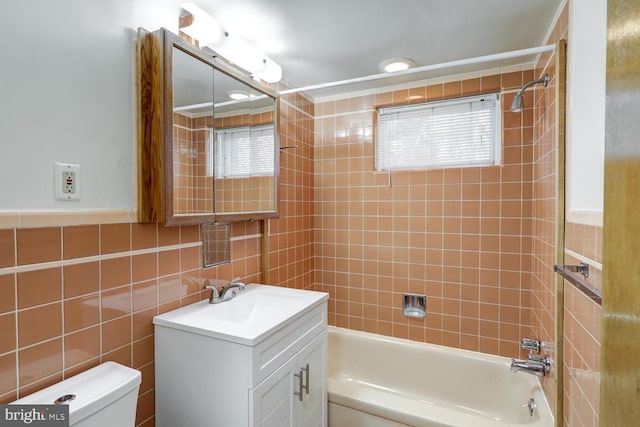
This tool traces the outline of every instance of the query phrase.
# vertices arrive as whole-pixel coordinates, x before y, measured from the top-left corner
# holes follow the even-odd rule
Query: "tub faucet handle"
[[[537,339],[535,339],[525,338],[521,340],[521,348],[532,351],[538,353],[539,353],[541,348],[541,344],[539,340]]]

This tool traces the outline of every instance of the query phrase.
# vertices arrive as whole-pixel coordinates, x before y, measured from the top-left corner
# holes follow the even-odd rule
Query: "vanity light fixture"
[[[379,66],[379,69],[384,72],[392,72],[403,71],[413,67],[416,63],[414,61],[408,58],[392,58],[382,61]]]
[[[193,17],[193,22],[188,26],[180,28],[180,31],[199,41],[201,47],[206,46],[228,61],[249,72],[254,79],[261,79],[269,83],[276,83],[282,79],[282,68],[257,48],[241,38],[226,31],[218,21],[193,2],[182,3],[180,7],[190,13]]]

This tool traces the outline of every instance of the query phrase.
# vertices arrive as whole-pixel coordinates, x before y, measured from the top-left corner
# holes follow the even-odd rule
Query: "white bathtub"
[[[329,405],[329,427],[395,427],[400,426],[503,427],[508,426],[553,427],[553,418],[537,378],[529,374],[509,372],[510,359],[474,352],[337,328],[329,327],[328,385]],[[524,406],[531,397],[538,406],[532,417]]]

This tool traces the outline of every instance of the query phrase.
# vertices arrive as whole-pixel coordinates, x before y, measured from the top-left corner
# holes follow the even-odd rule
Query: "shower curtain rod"
[[[298,88],[285,90],[279,92],[280,95],[286,95],[300,92],[304,92],[356,83],[378,80],[387,78],[443,69],[452,68],[458,66],[474,64],[499,60],[508,59],[554,51],[555,49],[555,44],[500,53],[458,60],[412,68],[406,70],[390,73],[382,73],[355,78],[307,86]]]

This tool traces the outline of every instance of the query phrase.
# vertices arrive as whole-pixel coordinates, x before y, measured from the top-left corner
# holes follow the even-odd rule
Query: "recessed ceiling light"
[[[230,91],[226,94],[233,100],[243,100],[255,97],[255,95],[253,95],[247,92],[243,91]]]
[[[391,58],[387,59],[380,63],[379,67],[381,71],[386,72],[393,72],[402,71],[410,68],[416,65],[414,61],[408,58]]]

